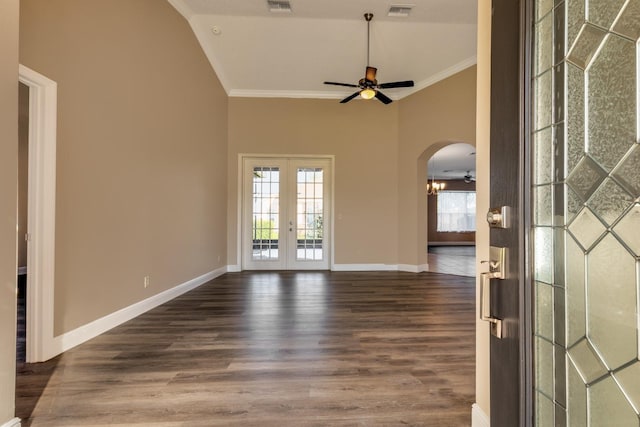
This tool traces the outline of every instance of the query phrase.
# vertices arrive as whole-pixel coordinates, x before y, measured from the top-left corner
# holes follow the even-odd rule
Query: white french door
[[[331,160],[327,158],[265,158],[247,157],[243,159],[242,259],[243,269],[278,270],[301,269],[329,269],[331,180]]]

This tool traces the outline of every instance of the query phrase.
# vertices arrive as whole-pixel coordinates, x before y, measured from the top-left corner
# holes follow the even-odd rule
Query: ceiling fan
[[[475,177],[471,174],[471,170],[467,170],[465,175],[463,177],[464,182],[468,184],[472,183],[476,181]],[[452,173],[459,172],[457,173],[464,172],[466,171],[462,170],[443,170],[443,173]]]
[[[466,175],[462,178],[464,178],[464,182],[468,184],[475,182],[475,178],[470,174],[470,171],[467,171]]]
[[[385,104],[392,103],[391,99],[378,90],[381,89],[409,87],[414,87],[414,82],[411,80],[377,84],[376,76],[377,68],[369,66],[370,46],[370,23],[373,17],[373,13],[365,13],[364,17],[367,22],[367,63],[365,77],[359,80],[358,84],[354,84],[334,82],[325,81],[324,84],[358,88],[358,91],[340,101],[340,103],[345,103],[350,101],[359,95],[364,99],[369,99],[376,98]]]

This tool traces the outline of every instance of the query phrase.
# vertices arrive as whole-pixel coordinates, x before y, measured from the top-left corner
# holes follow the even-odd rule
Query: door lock
[[[487,222],[491,228],[509,228],[511,220],[510,209],[508,206],[501,206],[503,207],[490,208],[487,214]]]
[[[484,321],[490,322],[490,326],[491,334],[499,339],[503,338],[503,330],[502,319],[491,316],[490,301],[490,293],[491,279],[506,279],[506,261],[507,249],[503,247],[498,247],[490,246],[490,261],[482,261],[489,264],[489,272],[481,272],[480,291],[480,319]]]

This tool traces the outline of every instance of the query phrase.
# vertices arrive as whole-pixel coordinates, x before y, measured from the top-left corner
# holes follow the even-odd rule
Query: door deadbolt
[[[487,214],[487,222],[491,228],[508,228],[510,225],[510,208],[507,206],[501,206],[503,207],[490,208]]]

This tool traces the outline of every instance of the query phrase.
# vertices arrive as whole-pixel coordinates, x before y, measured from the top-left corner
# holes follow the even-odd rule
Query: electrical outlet
[[[150,276],[144,276],[144,288],[147,288],[149,286],[150,282]]]
[[[221,257],[219,254],[217,257],[217,261],[220,262],[221,261]]]

